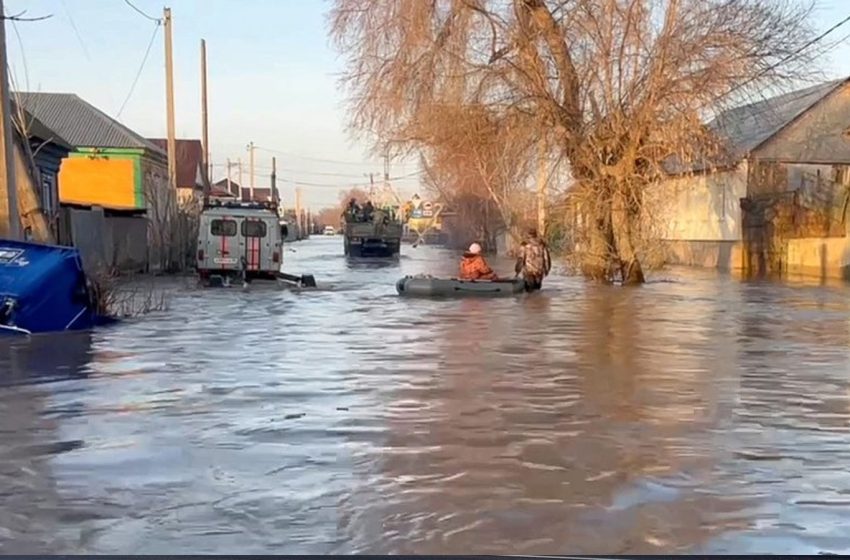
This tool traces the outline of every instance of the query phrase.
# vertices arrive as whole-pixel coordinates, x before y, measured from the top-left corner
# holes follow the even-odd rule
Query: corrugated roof
[[[842,85],[848,82],[850,78],[843,78],[776,96],[724,111],[705,126],[715,133],[725,148],[725,153],[703,158],[698,158],[687,164],[683,163],[678,156],[670,156],[662,164],[667,173],[673,175],[688,172],[702,171],[712,168],[734,166],[749,154],[828,96]]]
[[[141,136],[74,94],[60,93],[20,92],[15,95],[30,114],[70,144],[78,148],[130,148],[145,149],[164,156],[165,152]]]
[[[725,111],[709,123],[708,127],[717,132],[721,139],[725,140],[728,148],[736,158],[744,157],[827,96],[849,79],[845,78],[802,89]]]
[[[53,144],[64,150],[70,151],[74,148],[70,144],[54,131],[50,129],[34,116],[24,109],[22,114],[25,121],[26,131],[29,139],[35,139]],[[16,130],[20,131],[18,120],[17,106],[14,100],[10,100],[12,111],[14,117]]]

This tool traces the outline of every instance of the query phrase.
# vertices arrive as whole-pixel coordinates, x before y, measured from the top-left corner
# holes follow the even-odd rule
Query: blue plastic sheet
[[[96,312],[90,299],[85,275],[78,250],[74,248],[45,245],[36,243],[0,239],[0,333],[42,333],[89,329],[98,323]]]

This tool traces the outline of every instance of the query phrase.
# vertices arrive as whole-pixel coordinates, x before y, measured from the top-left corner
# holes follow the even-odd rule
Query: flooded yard
[[[421,553],[850,553],[850,512],[850,291],[849,287],[742,282],[710,271],[672,270],[636,290],[597,286],[575,278],[552,276],[541,293],[505,300],[401,300],[393,284],[404,273],[453,274],[456,256],[436,248],[404,246],[399,262],[351,264],[343,256],[340,236],[293,244],[284,269],[315,274],[320,290],[300,293],[264,289],[198,290],[188,281],[163,281],[158,286],[169,291],[169,310],[91,333],[0,341],[0,553]],[[495,263],[497,271],[510,272],[512,263]]]

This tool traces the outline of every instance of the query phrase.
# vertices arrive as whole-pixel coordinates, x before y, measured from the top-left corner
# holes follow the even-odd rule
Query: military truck
[[[386,258],[399,256],[403,227],[391,214],[382,210],[376,210],[365,216],[358,213],[346,213],[344,219],[344,252],[347,257],[368,257]]]

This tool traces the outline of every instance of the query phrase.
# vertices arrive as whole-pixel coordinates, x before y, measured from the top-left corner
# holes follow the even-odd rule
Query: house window
[[[51,215],[57,210],[56,189],[56,175],[52,171],[40,169],[41,183],[41,202],[43,210],[46,214]]]

